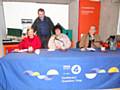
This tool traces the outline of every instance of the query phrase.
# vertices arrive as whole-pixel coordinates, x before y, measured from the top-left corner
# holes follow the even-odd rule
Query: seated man
[[[27,49],[28,52],[32,52],[37,49],[40,49],[41,47],[41,41],[38,36],[34,34],[34,29],[32,28],[28,28],[27,31],[27,35],[19,44],[19,45],[18,49],[13,50],[16,52],[18,52],[22,49]]]
[[[100,48],[101,47],[100,42],[101,44],[100,38],[96,33],[95,35],[96,31],[96,27],[95,26],[91,26],[88,34],[83,35],[80,42],[79,46],[81,49],[82,50],[88,49],[89,48]],[[94,50],[95,50],[96,49],[94,49]]]
[[[51,49],[58,49],[65,50],[71,47],[71,42],[67,35],[66,35],[62,33],[62,29],[60,25],[57,25],[55,26],[53,32],[55,34],[51,36],[48,43],[48,48]]]

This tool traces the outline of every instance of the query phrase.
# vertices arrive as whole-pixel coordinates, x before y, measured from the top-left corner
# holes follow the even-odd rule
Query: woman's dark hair
[[[55,34],[55,30],[58,29],[59,29],[62,34],[62,28],[60,24],[58,24],[54,27],[53,32],[53,34]]]

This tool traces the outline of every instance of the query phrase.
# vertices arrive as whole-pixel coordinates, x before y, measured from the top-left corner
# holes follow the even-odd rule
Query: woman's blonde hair
[[[30,27],[28,27],[27,30],[27,36],[29,31],[29,30],[33,30],[34,34],[35,32],[34,28]]]

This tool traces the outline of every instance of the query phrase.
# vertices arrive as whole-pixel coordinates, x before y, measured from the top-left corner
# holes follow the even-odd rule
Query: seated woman
[[[41,41],[37,35],[36,36],[33,28],[28,28],[27,31],[27,35],[19,44],[19,45],[18,49],[13,50],[16,52],[18,52],[22,49],[27,49],[28,52],[32,52],[37,49],[40,49],[41,47]]]
[[[62,29],[60,25],[58,24],[54,27],[53,34],[55,34],[51,36],[48,43],[48,48],[51,49],[58,49],[65,50],[71,47],[71,42],[67,35],[66,35],[62,33]]]
[[[95,26],[91,26],[88,34],[83,35],[79,44],[79,48],[80,46],[81,50],[90,49],[88,48],[93,48],[93,50],[96,50],[94,48],[100,48],[101,46],[101,42],[100,38],[96,33],[95,35],[96,31],[96,27]]]

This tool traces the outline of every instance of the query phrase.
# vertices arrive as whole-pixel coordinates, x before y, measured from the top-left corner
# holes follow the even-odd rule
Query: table
[[[3,40],[3,42],[4,54],[5,56],[8,52],[9,53],[15,49],[18,48],[18,45],[20,41],[16,40],[11,40],[13,39],[9,40]]]
[[[67,51],[58,51],[60,50],[52,51],[47,51],[46,49],[41,51],[39,55],[32,53],[10,53],[0,59],[0,90],[73,90],[94,89],[103,89],[116,88],[120,88],[120,50],[104,52],[100,52],[102,51],[98,50],[95,52],[82,52],[78,49],[71,49]]]

